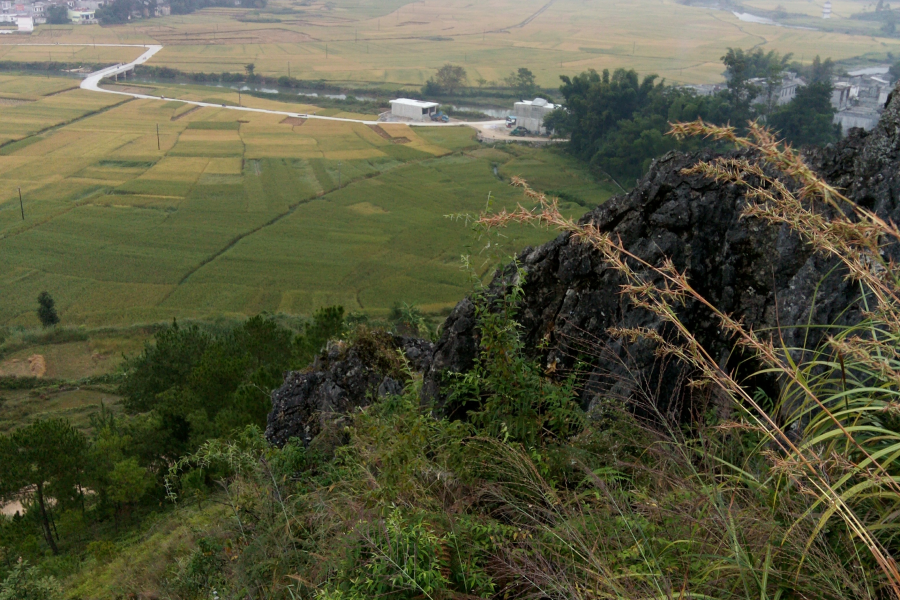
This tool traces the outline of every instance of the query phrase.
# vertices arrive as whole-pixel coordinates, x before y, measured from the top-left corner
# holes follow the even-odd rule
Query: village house
[[[516,118],[516,126],[524,128],[533,133],[541,134],[547,132],[543,123],[546,116],[558,107],[542,98],[535,98],[534,100],[517,102],[514,106],[514,114]]]
[[[749,83],[764,91],[752,101],[755,104],[760,104],[767,105],[771,101],[774,106],[782,106],[788,104],[796,97],[798,89],[806,86],[806,82],[794,73],[786,72],[782,74],[781,81],[774,85],[771,90],[768,89],[769,81],[764,78],[756,78],[749,80]]]
[[[849,72],[846,76],[834,78],[833,84],[834,88],[831,100],[832,105],[837,111],[833,122],[840,125],[845,133],[854,128],[872,129],[877,123],[882,113],[892,86],[887,65],[864,68]]]
[[[76,6],[76,7],[68,9],[68,17],[72,22],[74,24],[90,24],[98,22],[95,16],[95,9],[89,8],[85,6]]]

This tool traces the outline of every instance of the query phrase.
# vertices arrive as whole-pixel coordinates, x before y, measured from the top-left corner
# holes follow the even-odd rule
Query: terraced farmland
[[[481,148],[468,128],[414,129],[404,125],[383,125],[380,131],[361,124],[298,119],[209,108],[190,110],[177,101],[129,100],[38,134],[27,113],[4,111],[3,127],[17,139],[0,148],[0,266],[0,324],[35,325],[34,300],[45,289],[56,298],[65,324],[121,324],[266,311],[307,314],[321,306],[339,303],[350,309],[382,314],[399,301],[414,302],[435,313],[450,307],[469,289],[469,276],[460,270],[460,255],[478,251],[477,240],[464,224],[445,218],[449,214],[480,211],[491,196],[495,207],[513,206],[522,196],[506,184],[510,175],[526,176],[537,186],[568,193],[568,210],[579,213],[610,196],[610,188],[596,181],[579,165],[555,151],[519,147]],[[53,106],[52,99],[82,92],[69,91],[35,101],[54,123],[71,121],[70,109]],[[510,232],[510,250],[547,239],[551,234],[529,228]],[[0,96],[22,88],[22,79],[0,84]],[[17,191],[21,187],[25,201],[25,221],[21,219]],[[120,102],[118,98],[94,94],[89,99]],[[42,80],[41,86],[63,85],[63,81]]]

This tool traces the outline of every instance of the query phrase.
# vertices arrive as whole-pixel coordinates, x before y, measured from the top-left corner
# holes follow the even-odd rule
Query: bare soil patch
[[[384,139],[392,142],[396,144],[407,144],[411,142],[410,138],[402,137],[393,137],[385,130],[381,126],[377,125],[370,125],[369,127],[377,134]]]
[[[300,126],[304,124],[308,119],[297,117],[287,117],[281,121],[281,124],[286,124],[294,126]]]
[[[5,98],[0,97],[0,106],[14,106],[29,103],[34,101],[31,100]]]

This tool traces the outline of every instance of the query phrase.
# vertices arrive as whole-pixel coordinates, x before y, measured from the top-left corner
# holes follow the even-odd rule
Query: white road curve
[[[81,83],[80,88],[88,91],[126,96],[138,99],[177,101],[194,106],[225,109],[253,113],[271,114],[302,118],[376,125],[383,124],[382,122],[321,116],[294,112],[225,105],[186,100],[161,96],[157,96],[105,89],[99,86],[103,79],[133,70],[136,65],[143,64],[164,48],[160,45],[116,44],[14,44],[24,46],[65,46],[143,48],[148,49],[136,59],[129,63],[115,65],[90,74]],[[483,122],[454,122],[450,123],[432,122],[415,122],[405,123],[411,126],[436,127],[461,126],[470,126],[478,128],[505,123],[499,120]]]

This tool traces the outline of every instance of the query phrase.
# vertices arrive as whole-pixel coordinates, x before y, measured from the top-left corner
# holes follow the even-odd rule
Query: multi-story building
[[[73,8],[69,8],[68,13],[68,17],[72,22],[74,24],[85,24],[96,23],[95,10],[84,6],[77,6]]]

